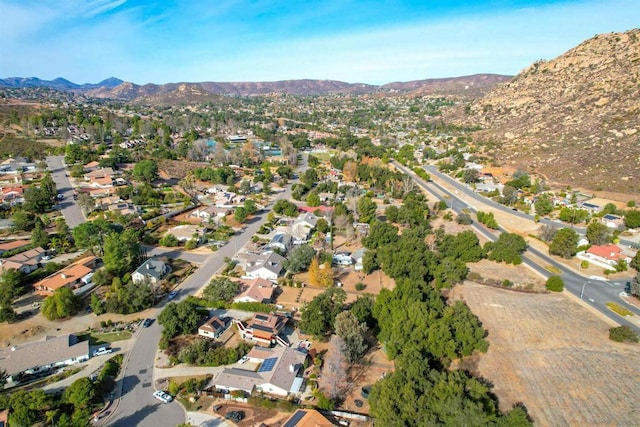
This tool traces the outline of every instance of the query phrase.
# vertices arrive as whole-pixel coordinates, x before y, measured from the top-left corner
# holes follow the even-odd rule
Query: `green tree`
[[[346,299],[346,293],[340,288],[330,288],[315,297],[307,304],[302,309],[300,328],[304,333],[312,335],[320,339],[329,335],[332,333],[336,316],[343,310],[344,303]]]
[[[399,240],[398,231],[399,229],[395,226],[386,222],[376,220],[371,225],[368,235],[362,239],[362,243],[365,248],[373,250],[381,246],[393,244]]]
[[[158,167],[155,161],[149,159],[145,159],[138,162],[134,167],[132,172],[135,179],[141,181],[148,183],[152,182],[158,178]]]
[[[349,309],[360,323],[364,322],[369,329],[374,329],[378,326],[376,320],[373,316],[373,309],[375,301],[374,296],[370,294],[366,294],[358,297],[354,303],[352,303],[350,309]]]
[[[582,209],[578,209],[564,207],[560,210],[559,217],[560,221],[568,222],[574,224],[582,223],[587,219],[589,214],[586,210]]]
[[[603,245],[609,243],[611,240],[611,233],[609,228],[604,224],[594,219],[587,227],[586,232],[586,236],[589,241],[592,245]]]
[[[634,210],[630,210],[626,211],[624,218],[624,221],[627,228],[636,228],[640,227],[640,210],[632,209]]]
[[[538,197],[534,205],[535,210],[538,215],[543,216],[547,215],[553,211],[554,206],[551,198],[546,195],[542,195],[544,196]]]
[[[564,282],[562,278],[560,276],[556,275],[551,275],[547,280],[545,284],[546,289],[553,292],[562,292],[564,287]]]
[[[323,218],[319,218],[316,223],[316,228],[318,232],[325,234],[330,231],[330,226],[327,220]]]
[[[549,247],[549,254],[556,255],[566,258],[570,258],[577,253],[577,244],[579,240],[579,236],[573,229],[564,228],[557,231]]]
[[[73,229],[72,234],[76,247],[84,249],[92,249],[96,254],[101,254],[103,250],[103,244],[104,236],[116,230],[114,228],[110,223],[105,220],[97,220],[95,221],[90,221],[80,224]]]
[[[12,220],[14,227],[19,230],[26,231],[31,231],[35,227],[36,219],[35,214],[21,210],[17,210],[12,216]]]
[[[344,355],[348,363],[353,363],[360,359],[365,353],[367,349],[367,345],[365,339],[365,334],[368,329],[366,323],[359,321],[351,311],[343,311],[336,316],[334,326],[335,334],[342,339],[340,350]]]
[[[66,287],[61,287],[54,292],[54,294],[46,298],[43,302],[41,312],[48,320],[54,320],[68,318],[78,313],[82,305],[80,298],[73,294],[72,290]]]
[[[527,244],[524,238],[514,233],[502,233],[495,242],[487,242],[485,245],[485,250],[488,254],[488,259],[497,262],[504,262],[508,264],[518,264],[522,261],[520,255],[526,250]]]
[[[633,268],[637,271],[640,272],[640,251],[638,251],[634,257],[632,259],[629,265],[629,266]]]
[[[169,339],[182,334],[190,334],[194,332],[198,326],[200,319],[197,308],[195,305],[187,301],[182,301],[176,304],[172,302],[166,305],[164,309],[158,317],[158,322],[163,328],[163,336]]]
[[[315,250],[308,244],[304,244],[299,246],[292,250],[287,259],[284,263],[284,266],[288,272],[296,274],[306,270],[308,268],[316,254]]]
[[[95,293],[91,294],[90,306],[92,311],[97,315],[103,314],[105,312],[104,303]]]
[[[297,216],[298,212],[298,209],[296,205],[288,200],[280,199],[274,204],[273,211],[277,214],[281,215],[285,215],[291,217]]]
[[[377,206],[375,202],[369,196],[363,196],[358,199],[357,208],[359,218],[359,222],[370,223],[375,219]]]
[[[22,206],[24,210],[34,213],[44,213],[51,209],[54,204],[54,200],[45,189],[33,186],[29,186],[24,192],[24,202]]]
[[[159,245],[169,247],[174,247],[179,245],[179,241],[178,240],[174,235],[170,234],[166,234],[158,241]]]
[[[240,286],[239,282],[230,280],[229,278],[222,276],[218,276],[211,280],[204,290],[203,292],[203,296],[206,300],[215,302],[216,301],[223,301],[230,302],[240,291]]]
[[[132,230],[126,230],[121,233],[112,233],[105,236],[103,244],[103,260],[105,269],[110,273],[117,276],[121,276],[128,272],[132,271],[139,260],[140,250],[139,238],[136,231]]]
[[[32,244],[36,247],[40,247],[45,248],[48,246],[49,240],[49,235],[46,230],[44,230],[43,226],[41,221],[37,220],[34,228],[31,235],[31,240]]]
[[[465,183],[469,184],[477,182],[479,177],[479,173],[477,169],[464,169],[462,178]]]
[[[311,192],[307,195],[306,202],[307,206],[314,207],[320,206],[321,203],[319,195],[315,192]]]
[[[11,321],[15,320],[16,315],[12,307],[12,301],[18,294],[20,287],[21,289],[23,275],[19,270],[13,269],[5,269],[0,276],[0,322]]]
[[[441,258],[452,258],[466,263],[479,261],[484,258],[485,253],[476,234],[472,230],[468,230],[457,234],[458,235],[446,234],[437,241],[437,248]]]
[[[249,215],[247,211],[243,206],[240,206],[235,209],[234,214],[234,219],[240,223],[245,223],[248,218]]]
[[[64,392],[64,400],[72,405],[76,408],[82,408],[86,407],[92,403],[96,397],[96,393],[92,381],[87,377],[76,379]]]

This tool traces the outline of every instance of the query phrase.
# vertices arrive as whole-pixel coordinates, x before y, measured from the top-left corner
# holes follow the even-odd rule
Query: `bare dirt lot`
[[[490,346],[488,352],[464,363],[466,368],[494,383],[493,392],[499,397],[501,409],[509,410],[515,402],[523,401],[537,426],[624,426],[639,425],[636,399],[640,393],[640,344],[617,344],[608,339],[609,324],[566,296],[555,294],[528,294],[487,287],[468,282],[455,288],[451,295],[465,300],[473,312],[478,316],[489,333]]]

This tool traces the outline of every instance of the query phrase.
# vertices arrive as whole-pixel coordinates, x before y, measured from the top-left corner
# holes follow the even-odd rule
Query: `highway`
[[[523,262],[543,277],[547,278],[553,274],[545,267],[552,266],[560,271],[565,284],[565,290],[580,298],[583,302],[597,310],[616,323],[628,326],[640,333],[640,325],[620,316],[613,312],[606,306],[606,302],[614,302],[632,311],[636,320],[640,317],[640,309],[634,305],[629,304],[619,295],[624,289],[624,283],[630,279],[623,279],[608,281],[591,279],[583,276],[556,261],[550,256],[530,246],[523,256]],[[442,186],[432,181],[427,182],[418,177],[414,172],[409,170],[397,162],[393,161],[394,166],[403,172],[413,177],[418,185],[441,200],[447,201],[452,209],[458,214],[464,209],[473,212],[473,208],[469,207],[457,194],[452,193]],[[493,231],[475,221],[472,225],[474,229],[492,241],[496,240],[501,232],[506,231],[502,229]],[[454,187],[460,191],[465,190],[464,195],[471,196],[463,185],[459,184]],[[506,209],[506,213],[520,216],[525,214]],[[486,198],[481,198],[481,202],[486,203]],[[426,168],[430,173],[434,173],[432,169]],[[443,175],[436,171],[438,178]],[[474,196],[481,197],[472,192]]]
[[[83,213],[73,196],[73,190],[71,184],[64,167],[64,156],[47,156],[46,161],[48,168],[52,173],[52,178],[56,186],[58,193],[65,197],[58,204],[69,228],[72,229],[86,221]]]
[[[175,402],[163,404],[154,398],[152,394],[155,389],[153,382],[153,372],[162,328],[155,320],[151,326],[142,330],[129,354],[125,356],[125,364],[122,376],[122,395],[116,395],[113,411],[98,424],[118,427],[142,426],[155,427],[174,427],[185,422],[185,413],[181,405]],[[272,202],[266,208],[252,219],[241,232],[232,237],[227,244],[209,255],[198,269],[177,288],[179,292],[174,301],[179,302],[205,285],[223,267],[225,257],[233,258],[239,249],[243,247],[256,232],[265,219]],[[285,190],[275,196],[275,200],[284,199],[291,200],[291,184]],[[156,308],[152,317],[156,318],[166,301]],[[306,167],[306,158],[300,166],[302,172]]]

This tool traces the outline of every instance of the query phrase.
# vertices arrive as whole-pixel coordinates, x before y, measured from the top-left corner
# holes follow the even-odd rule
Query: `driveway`
[[[65,219],[67,224],[71,229],[87,221],[76,200],[73,199],[73,189],[64,167],[64,156],[49,156],[45,159],[49,169],[52,173],[52,178],[56,185],[58,193],[65,197],[57,205],[60,209]]]

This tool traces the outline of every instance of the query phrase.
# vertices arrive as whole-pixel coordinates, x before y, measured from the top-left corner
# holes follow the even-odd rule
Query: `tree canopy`
[[[336,316],[343,310],[344,303],[346,299],[346,293],[340,288],[330,288],[312,299],[309,303],[304,306],[301,311],[301,317],[300,328],[304,333],[312,335],[320,339],[329,335],[333,332],[334,325]]]
[[[212,279],[203,291],[203,296],[206,300],[215,302],[216,301],[222,301],[229,302],[240,292],[240,286],[239,282],[230,280],[229,278],[223,276],[219,276]]]
[[[43,302],[41,312],[48,320],[56,320],[70,317],[78,313],[81,307],[81,302],[80,298],[73,294],[72,290],[66,287],[61,287],[55,291],[52,295],[46,298]]]

